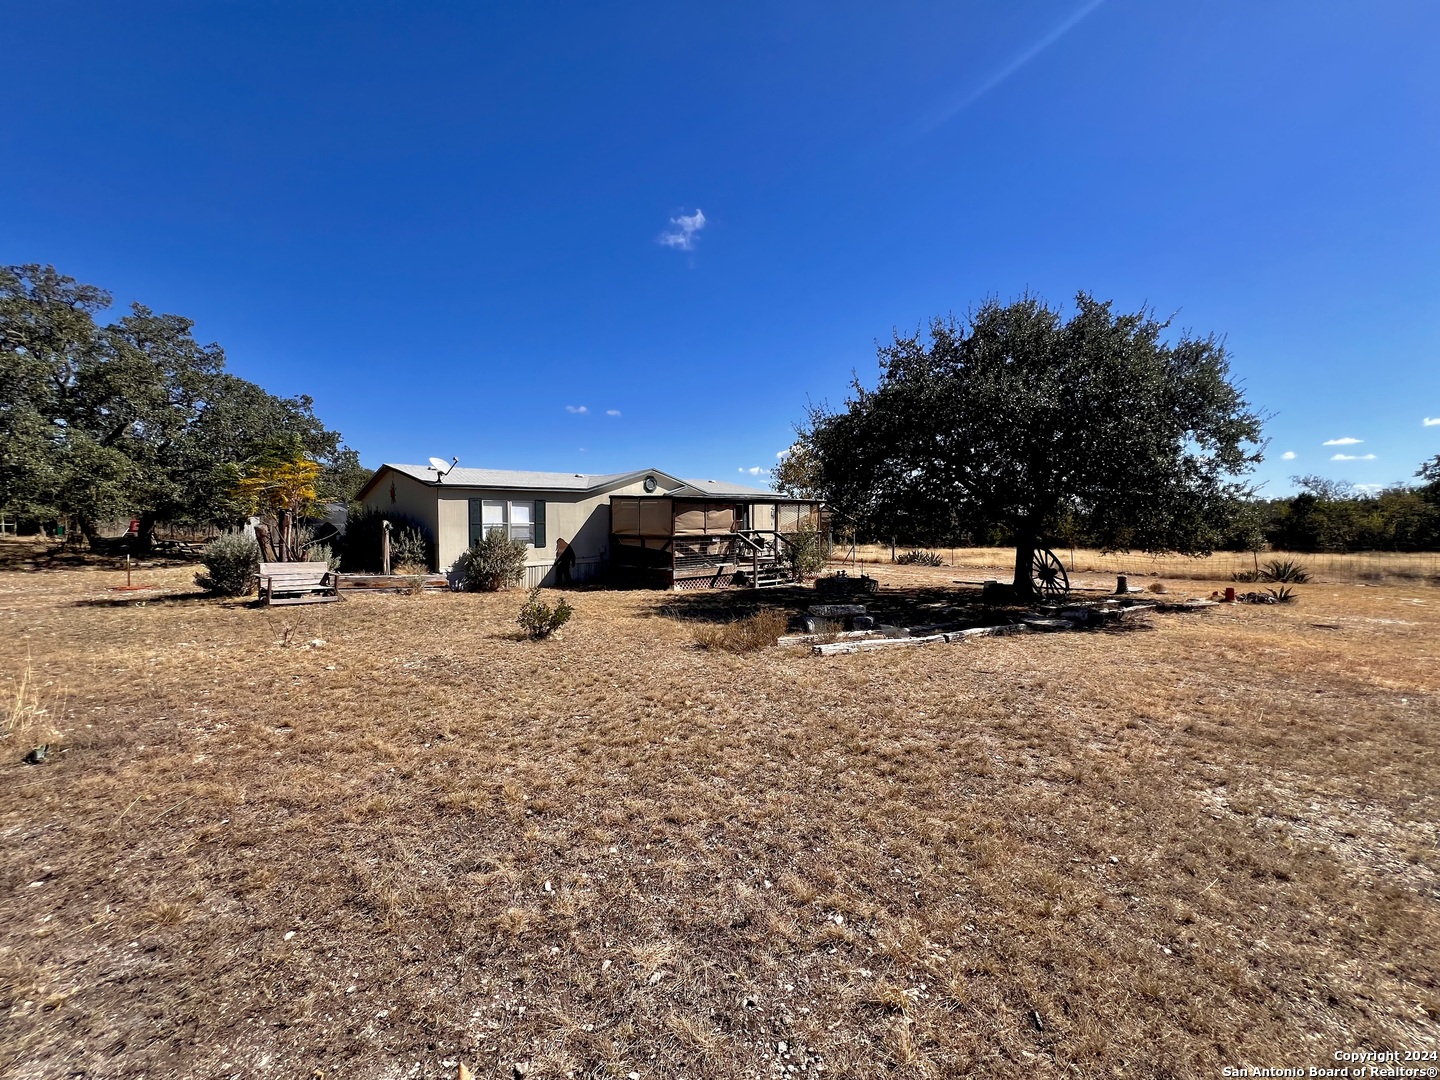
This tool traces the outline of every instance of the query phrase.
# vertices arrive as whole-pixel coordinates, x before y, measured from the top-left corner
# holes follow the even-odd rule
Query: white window
[[[501,529],[512,539],[532,545],[536,542],[535,531],[535,502],[528,500],[509,500],[471,499],[469,511],[470,527],[470,542],[472,546],[480,539],[495,529]]]

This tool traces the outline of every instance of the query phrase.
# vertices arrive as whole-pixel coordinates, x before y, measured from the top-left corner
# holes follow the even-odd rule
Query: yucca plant
[[[1300,584],[1308,583],[1310,579],[1308,571],[1295,560],[1271,560],[1266,563],[1261,571],[1264,580],[1287,583]]]
[[[903,553],[895,558],[895,563],[902,565],[917,565],[935,567],[943,566],[943,558],[939,553],[930,551],[916,549]]]

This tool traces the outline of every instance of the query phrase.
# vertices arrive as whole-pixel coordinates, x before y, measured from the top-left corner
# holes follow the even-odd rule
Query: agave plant
[[[1299,584],[1309,583],[1309,572],[1299,563],[1291,559],[1280,560],[1269,560],[1264,566],[1261,572],[1263,579],[1277,582]]]
[[[906,552],[896,557],[895,562],[902,565],[918,565],[936,567],[943,565],[943,557],[937,552],[916,549]]]
[[[1274,603],[1288,603],[1296,601],[1298,598],[1294,590],[1285,585],[1281,585],[1279,589],[1267,589],[1265,593],[1274,598]]]

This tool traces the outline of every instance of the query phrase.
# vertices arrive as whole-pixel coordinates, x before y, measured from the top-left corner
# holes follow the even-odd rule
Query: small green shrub
[[[339,564],[339,557],[333,554],[330,544],[326,543],[317,543],[303,549],[305,560],[310,562],[325,563],[330,570],[338,570]]]
[[[1254,570],[1234,572],[1231,576],[1232,581],[1243,583],[1252,583],[1264,580],[1264,575],[1262,571]]]
[[[937,552],[917,549],[902,553],[895,558],[895,563],[901,565],[917,565],[933,567],[943,566],[943,557]]]
[[[502,528],[490,529],[485,537],[479,540],[462,556],[457,565],[462,588],[468,591],[496,591],[512,588],[524,578],[527,547],[523,541],[511,539]]]
[[[1308,570],[1294,560],[1269,560],[1261,570],[1261,579],[1279,583],[1302,584],[1308,583],[1310,579]]]
[[[388,520],[391,525],[391,544],[392,566],[404,560],[399,557],[395,546],[398,538],[412,531],[424,540],[424,552],[418,560],[428,567],[436,565],[436,545],[429,529],[420,520],[394,510],[383,511],[376,508],[362,507],[349,513],[344,532],[336,544],[336,551],[340,559],[340,568],[348,572],[380,573],[382,569],[382,540],[383,522]]]
[[[530,589],[526,603],[522,607],[517,618],[517,622],[528,637],[533,640],[548,638],[570,620],[573,614],[573,608],[563,596],[556,605],[552,608],[540,599],[540,587]]]
[[[823,570],[830,556],[830,537],[808,521],[802,521],[795,533],[784,534],[784,560],[793,576],[802,582]]]
[[[331,571],[339,569],[340,559],[333,551],[330,542],[316,542],[314,538],[317,530],[310,525],[298,525],[295,529],[293,543],[300,553],[300,560],[310,562],[325,562]]]
[[[260,549],[255,539],[242,533],[228,533],[220,536],[207,545],[202,556],[205,571],[196,575],[196,584],[214,594],[233,597],[247,595],[256,589],[260,558]]]
[[[754,651],[775,645],[788,626],[788,617],[782,612],[767,609],[756,612],[750,616],[719,625],[704,625],[695,630],[694,639],[697,646],[706,650],[742,653]]]
[[[1294,590],[1282,584],[1279,589],[1267,589],[1266,592],[1273,597],[1276,603],[1289,603],[1294,602],[1299,598]]]
[[[401,529],[392,529],[390,548],[392,566],[405,565],[417,565],[423,568],[421,572],[429,572],[429,547],[425,537],[419,529],[414,527],[406,527]]]

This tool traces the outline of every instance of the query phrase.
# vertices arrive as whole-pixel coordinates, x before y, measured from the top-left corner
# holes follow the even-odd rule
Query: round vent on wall
[[[652,493],[656,490],[658,483],[654,475],[647,475],[643,482],[643,488],[646,493]]]

